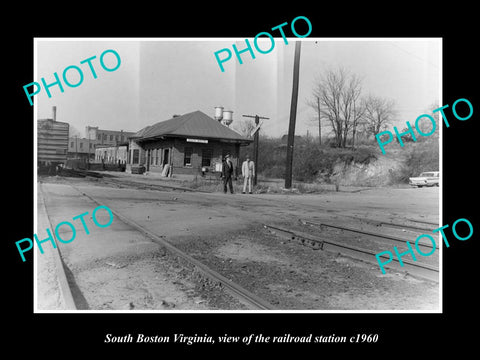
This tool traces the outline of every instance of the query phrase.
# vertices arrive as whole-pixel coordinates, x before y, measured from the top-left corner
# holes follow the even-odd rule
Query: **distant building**
[[[127,163],[128,155],[128,143],[124,143],[116,146],[102,145],[97,145],[95,149],[95,162],[98,163],[111,164],[124,165]]]
[[[87,160],[88,159],[93,160],[95,156],[95,141],[85,138],[73,137],[68,137],[68,159],[83,159]]]
[[[74,137],[70,137],[68,143],[68,159],[79,159],[98,162],[104,161],[108,158],[108,163],[113,163],[113,158],[118,159],[111,154],[119,153],[118,148],[115,151],[113,148],[109,150],[105,149],[108,147],[116,147],[122,144],[126,145],[128,141],[128,137],[134,135],[134,132],[127,132],[123,131],[98,129],[99,127],[86,126],[86,138]],[[125,163],[127,159],[122,156],[121,159]],[[96,151],[97,147],[101,147],[103,150]],[[122,149],[120,153],[125,152],[126,155],[126,149]]]
[[[130,137],[129,141],[127,165],[126,170],[130,172],[133,165],[144,165],[147,171],[154,172],[162,172],[164,165],[169,164],[173,174],[187,174],[194,175],[206,172],[215,173],[221,171],[222,160],[226,154],[230,154],[234,164],[238,169],[239,163],[238,159],[240,146],[246,146],[253,141],[246,138],[223,124],[200,111],[196,111],[182,115],[176,115],[171,119],[145,127]]]
[[[114,130],[109,130],[99,129],[99,127],[86,126],[86,138],[92,140],[95,144],[102,145],[116,145],[127,142],[129,137],[134,135],[134,132],[128,132],[121,130],[120,131]]]
[[[59,122],[54,118],[52,119],[39,119],[37,122],[37,159],[38,165],[53,165],[63,163],[65,165],[67,158],[69,123]]]

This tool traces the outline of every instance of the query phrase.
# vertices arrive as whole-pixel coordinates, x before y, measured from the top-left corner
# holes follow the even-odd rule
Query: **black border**
[[[171,335],[175,333],[244,336],[254,333],[269,336],[286,334],[309,335],[332,334],[350,336],[360,333],[380,334],[377,344],[342,344],[274,345],[269,344],[214,346],[207,345],[181,346],[155,344],[134,346],[136,350],[162,352],[167,348],[194,353],[200,350],[215,352],[229,349],[283,351],[287,348],[322,351],[363,350],[373,354],[381,348],[390,351],[382,356],[399,352],[409,357],[422,349],[431,355],[439,350],[461,346],[463,351],[475,345],[474,330],[468,327],[471,316],[475,311],[475,270],[478,245],[478,216],[474,209],[476,189],[476,139],[479,107],[477,94],[474,90],[475,80],[479,78],[476,61],[474,7],[453,4],[448,10],[429,8],[423,10],[407,4],[382,4],[383,8],[364,4],[351,5],[341,4],[332,9],[320,4],[314,8],[310,2],[296,6],[268,5],[261,11],[259,6],[248,6],[244,3],[224,3],[210,8],[204,3],[197,9],[184,3],[183,10],[151,3],[125,6],[117,3],[102,11],[97,6],[61,7],[52,11],[53,6],[43,4],[18,11],[14,25],[7,22],[1,26],[8,37],[5,55],[7,82],[4,93],[8,100],[3,103],[9,114],[5,117],[7,145],[4,152],[4,201],[7,217],[4,227],[6,235],[2,245],[3,255],[8,267],[4,272],[8,290],[4,290],[4,311],[8,317],[6,345],[13,350],[29,348],[39,353],[51,351],[50,347],[70,349],[69,355],[123,352],[136,344],[114,345],[102,344],[105,334],[143,333],[154,335]],[[33,234],[33,112],[26,101],[22,86],[33,81],[33,37],[249,37],[301,15],[308,17],[314,27],[310,37],[443,37],[443,62],[444,104],[451,104],[459,98],[467,98],[474,106],[474,116],[466,122],[452,120],[450,128],[443,127],[443,224],[452,224],[457,218],[468,218],[475,228],[474,237],[464,242],[453,240],[449,249],[444,247],[444,314],[33,314],[33,257],[22,263],[13,242]]]

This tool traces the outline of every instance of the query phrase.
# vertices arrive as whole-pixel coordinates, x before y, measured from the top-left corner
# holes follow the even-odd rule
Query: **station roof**
[[[146,140],[161,137],[175,137],[198,138],[224,140],[238,142],[250,142],[253,141],[243,136],[200,111],[195,111],[187,114],[174,117],[168,120],[162,121],[150,126],[148,126],[140,130],[132,137],[141,140]]]

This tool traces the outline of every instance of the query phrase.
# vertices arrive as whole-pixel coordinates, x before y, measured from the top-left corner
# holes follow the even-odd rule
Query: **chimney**
[[[53,106],[52,109],[52,115],[53,121],[56,121],[56,106]]]

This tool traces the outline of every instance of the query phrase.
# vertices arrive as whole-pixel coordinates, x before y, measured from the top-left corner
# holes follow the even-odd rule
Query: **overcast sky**
[[[234,127],[243,120],[242,114],[270,117],[263,124],[263,133],[271,137],[287,134],[292,86],[294,38],[288,38],[288,45],[280,38],[276,39],[274,50],[267,54],[260,54],[254,49],[256,58],[252,60],[248,52],[242,54],[243,64],[239,64],[234,55],[224,64],[225,72],[221,71],[215,59],[214,52],[224,48],[231,49],[234,42],[240,50],[246,46],[243,39],[63,39],[36,39],[36,67],[33,81],[41,82],[42,76],[48,84],[54,81],[54,71],[61,79],[64,68],[73,64],[83,69],[84,79],[80,86],[72,88],[65,85],[63,94],[57,86],[50,87],[52,97],[48,98],[44,89],[34,99],[38,119],[51,118],[52,106],[57,106],[57,120],[69,123],[84,136],[85,126],[98,126],[102,129],[134,131],[179,114],[200,110],[213,118],[215,105],[233,111]],[[308,129],[314,136],[319,132],[314,122],[315,112],[307,106],[316,78],[326,70],[341,67],[362,78],[363,95],[371,94],[395,100],[398,115],[396,124],[403,125],[407,120],[413,123],[417,116],[426,112],[434,102],[441,104],[441,39],[340,39],[306,39],[302,40],[296,134],[304,135]],[[111,48],[121,56],[121,66],[111,73],[103,70],[99,62],[100,53]],[[98,77],[94,80],[88,66],[79,62],[96,55],[92,62]],[[108,66],[115,66],[113,54],[107,54],[104,59]],[[67,75],[72,83],[77,81],[75,70],[70,70]],[[270,42],[258,42],[261,48],[268,49]]]

